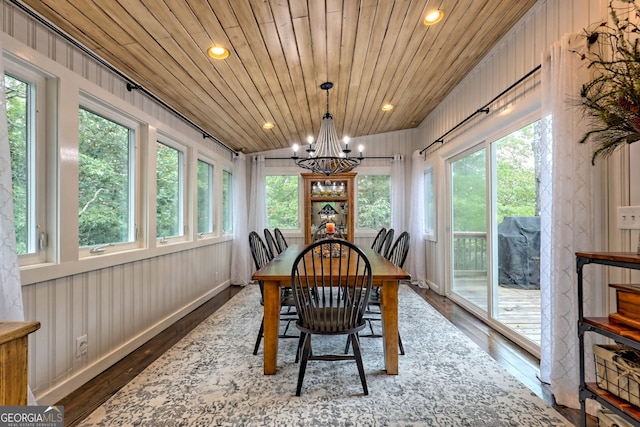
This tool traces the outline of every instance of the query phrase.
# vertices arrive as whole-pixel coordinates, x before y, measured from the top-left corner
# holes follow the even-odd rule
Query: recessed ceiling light
[[[381,109],[384,111],[389,111],[393,109],[395,107],[391,104],[386,104],[381,107]]]
[[[208,49],[208,55],[213,58],[216,59],[224,59],[228,57],[229,55],[229,50],[221,46],[213,46]]]
[[[428,12],[424,19],[424,24],[427,25],[432,25],[440,21],[441,21],[444,16],[444,12],[438,9]]]
[[[270,129],[274,128],[275,125],[273,123],[267,122],[265,123],[264,123],[262,127],[265,129]]]

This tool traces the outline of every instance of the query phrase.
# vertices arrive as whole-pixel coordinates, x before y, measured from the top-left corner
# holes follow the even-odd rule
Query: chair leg
[[[300,335],[298,344],[296,352],[295,364],[296,362],[297,364],[300,359],[300,357],[302,350],[306,335],[305,333],[301,332]]]
[[[350,348],[351,340],[351,336],[350,334],[347,338],[346,344],[344,352],[344,354],[348,354],[349,348]]]
[[[282,336],[286,336],[290,325],[293,320],[287,320],[287,322],[283,333]]]
[[[254,350],[253,354],[256,355],[257,355],[260,344],[264,331],[264,315],[263,317],[259,331]]]
[[[311,334],[306,334],[302,351],[302,358],[300,362],[299,374],[298,379],[296,392],[296,396],[301,396],[301,390],[306,369],[307,364],[311,350]]]
[[[360,343],[357,334],[351,334],[352,342],[354,353],[355,358],[357,365],[361,381],[364,393],[364,395],[368,395],[368,389],[366,381],[364,369],[360,347]]]
[[[376,334],[375,333],[372,325],[372,321],[370,320],[368,320],[369,328],[371,332],[372,335]]]
[[[404,346],[403,346],[401,338],[400,333],[398,333],[398,340],[400,352],[401,355],[405,355],[405,353]]]

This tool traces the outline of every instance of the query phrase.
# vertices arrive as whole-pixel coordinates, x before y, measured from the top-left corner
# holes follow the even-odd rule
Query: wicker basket
[[[629,350],[629,347],[621,345],[594,345],[593,349],[596,368],[596,375],[598,386],[603,389],[636,406],[640,406],[640,368],[632,366],[629,362],[620,355],[621,351]]]
[[[604,409],[597,412],[598,424],[599,427],[633,427],[633,425],[629,422],[624,419],[619,415],[612,412],[608,410]]]

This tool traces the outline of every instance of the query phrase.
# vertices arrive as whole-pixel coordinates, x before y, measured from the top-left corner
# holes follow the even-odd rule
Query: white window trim
[[[46,112],[44,142],[43,150],[38,149],[38,157],[45,159],[46,175],[41,177],[46,194],[37,195],[38,202],[46,203],[46,208],[42,209],[48,233],[47,240],[46,261],[31,265],[21,264],[20,272],[23,286],[56,279],[94,270],[133,262],[180,251],[229,241],[233,235],[217,236],[211,239],[197,240],[194,230],[192,240],[179,245],[156,247],[153,237],[149,241],[149,231],[154,219],[148,212],[153,206],[150,193],[153,185],[153,145],[156,131],[161,131],[183,142],[191,148],[190,161],[192,165],[197,151],[214,160],[216,185],[220,185],[221,170],[224,166],[235,175],[234,163],[226,151],[213,144],[202,143],[202,135],[165,112],[154,103],[139,104],[124,89],[124,83],[115,78],[97,81],[91,77],[84,78],[69,68],[13,38],[8,36],[3,38],[3,54],[5,59],[13,60],[19,65],[15,74],[31,69],[43,75],[46,81],[46,105],[39,113]],[[101,105],[108,111],[112,110],[135,124],[136,146],[136,225],[138,232],[137,242],[126,248],[120,246],[106,248],[105,253],[82,257],[78,247],[77,190],[77,162],[78,108],[80,104],[94,111],[98,109],[89,107],[89,100]],[[217,186],[214,190],[216,201],[216,209],[220,210],[220,190]],[[189,171],[189,179],[193,180],[194,171],[192,166]],[[215,216],[216,223],[220,228],[220,216]],[[188,188],[191,195],[193,186]]]
[[[134,227],[133,232],[134,236],[133,241],[129,242],[115,243],[110,246],[104,247],[102,251],[95,253],[91,253],[91,250],[100,245],[96,245],[89,247],[78,247],[78,254],[80,259],[87,258],[91,258],[108,254],[142,248],[144,240],[142,234],[142,230],[144,230],[142,216],[143,194],[141,182],[142,164],[140,145],[142,130],[142,123],[136,120],[129,115],[106,103],[97,99],[90,94],[80,93],[80,104],[77,108],[83,108],[100,115],[121,125],[130,129],[134,132],[134,145],[133,149],[134,157],[132,161],[134,183],[130,186],[134,192],[132,199],[133,205],[131,208],[132,212],[131,219]]]
[[[48,101],[49,95],[55,93],[49,90],[52,85],[49,81],[50,75],[7,53],[3,57],[5,74],[9,74],[28,83],[35,86],[35,104],[32,109],[31,114],[34,119],[31,130],[35,136],[33,143],[31,157],[31,173],[35,174],[29,196],[34,208],[30,213],[31,221],[36,224],[35,229],[29,230],[35,240],[35,252],[20,255],[18,259],[21,266],[40,264],[55,259],[54,245],[50,243],[55,241],[55,236],[48,235],[55,230],[50,230],[49,224],[54,224],[57,220],[57,209],[48,209],[46,200],[54,200],[53,196],[54,188],[46,186],[47,181],[55,183],[55,170],[48,168],[50,150],[47,150],[47,140],[48,136],[47,127],[48,117],[51,113],[48,107],[53,104]],[[36,155],[36,153],[47,153],[43,155]]]
[[[231,168],[227,167],[222,167],[220,172],[219,185],[219,189],[220,199],[219,208],[217,213],[216,218],[219,218],[218,223],[219,225],[215,229],[220,236],[233,236],[234,232],[233,227],[233,209],[234,211],[233,188],[234,172]],[[230,203],[231,215],[230,221],[231,225],[231,230],[224,230],[224,211],[223,207],[224,193],[224,181],[223,177],[225,172],[231,176],[231,184],[229,190],[231,197]]]
[[[436,195],[435,172],[433,164],[429,164],[424,167],[422,176],[424,181],[425,176],[429,173],[431,174],[432,193],[433,203],[433,208],[431,212],[427,212],[426,205],[426,196],[423,201],[424,207],[424,214],[425,216],[423,225],[422,223],[423,234],[423,238],[430,241],[436,241],[437,229],[437,211],[438,207]],[[428,229],[426,226],[426,219],[428,214],[430,214],[433,216],[432,221],[432,228]],[[424,187],[425,191],[425,197],[426,195],[426,187]]]
[[[360,237],[374,237],[380,229],[358,228],[357,220],[359,213],[358,182],[358,176],[362,175],[366,176],[383,175],[387,176],[391,179],[392,170],[391,166],[379,166],[381,167],[369,168],[358,167],[358,173],[354,180],[354,206],[353,208],[356,216],[354,219],[354,223],[355,233]],[[393,197],[393,195],[390,190],[390,197]]]
[[[164,245],[180,243],[190,240],[190,209],[189,196],[188,192],[189,184],[189,147],[162,133],[158,132],[156,144],[153,148],[157,150],[158,143],[174,149],[178,151],[181,164],[179,168],[179,173],[181,181],[179,190],[181,201],[180,211],[182,230],[181,234],[174,236],[168,236],[165,238],[158,238],[156,230],[154,230],[153,236],[156,236],[156,243],[159,245]],[[154,215],[157,215],[156,210],[158,205],[154,204]],[[153,165],[157,166],[157,158]],[[157,170],[154,166],[154,172]],[[157,200],[157,194],[155,200]]]
[[[303,187],[302,179],[300,173],[300,168],[285,167],[283,168],[269,168],[265,167],[265,187],[266,185],[266,177],[271,176],[297,176],[298,180],[298,204],[298,229],[281,229],[281,230],[285,236],[292,236],[297,235],[302,236],[303,232],[302,224],[304,219],[303,217],[304,213]],[[265,223],[268,227],[268,218],[265,218]],[[266,187],[265,189],[265,195],[266,193]]]
[[[218,179],[217,174],[218,166],[214,160],[208,156],[200,152],[197,152],[195,162],[193,184],[193,216],[192,214],[193,229],[196,236],[193,238],[202,239],[212,238],[216,236],[216,228],[218,224],[216,213],[216,195],[217,197],[216,186]],[[198,202],[198,166],[200,161],[201,161],[209,165],[213,170],[212,181],[209,190],[210,190],[211,204],[211,214],[212,230],[209,232],[198,233],[198,213],[199,209]]]

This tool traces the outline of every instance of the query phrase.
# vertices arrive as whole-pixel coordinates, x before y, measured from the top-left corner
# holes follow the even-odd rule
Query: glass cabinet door
[[[321,175],[302,175],[305,179],[306,209],[305,228],[306,244],[316,239],[327,237],[324,228],[327,222],[334,222],[336,231],[334,236],[353,241],[353,219],[350,215],[351,199],[351,193],[353,189],[353,180],[355,173],[336,175],[328,177]]]

